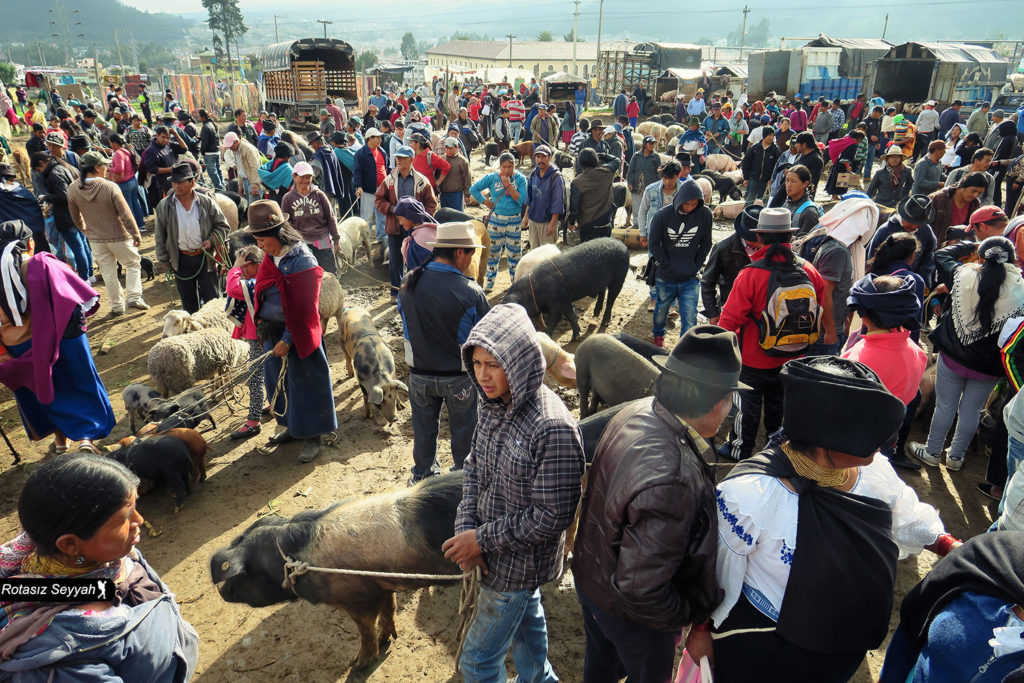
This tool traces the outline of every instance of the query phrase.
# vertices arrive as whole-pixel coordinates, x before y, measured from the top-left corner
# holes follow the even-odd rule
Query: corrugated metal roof
[[[714,74],[720,76],[730,74],[739,78],[748,78],[748,69],[747,65],[740,65],[727,65],[719,67]]]
[[[818,38],[808,42],[804,47],[838,47],[850,49],[858,49],[888,51],[894,44],[883,39],[865,39],[837,38],[821,33]]]
[[[338,49],[346,51],[349,55],[353,56],[353,49],[347,42],[337,39],[310,38],[292,41],[286,41],[270,45],[264,49],[262,57],[263,71],[272,71],[291,69],[291,60],[299,55],[302,50],[315,49]]]
[[[499,61],[509,59],[509,41],[472,41],[454,40],[427,50],[428,54],[435,55]],[[573,43],[562,41],[513,41],[512,46],[512,61],[519,59],[531,61],[546,61],[566,63],[573,58]],[[597,57],[597,44],[593,42],[576,42],[576,56],[577,60],[594,62]],[[633,43],[602,41],[602,50],[628,49]]]
[[[957,63],[971,62],[982,63],[1005,64],[1006,60],[998,56],[993,50],[981,46],[957,43],[941,43],[918,41],[913,41],[892,47],[890,54],[901,54],[907,45],[916,45],[930,53],[935,59],[946,62]]]
[[[565,72],[559,71],[542,78],[542,81],[550,83],[586,83],[587,79],[569,74]]]

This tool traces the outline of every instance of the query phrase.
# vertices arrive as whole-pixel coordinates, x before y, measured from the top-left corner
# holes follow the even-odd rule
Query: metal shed
[[[893,47],[867,70],[870,75],[865,79],[872,83],[871,90],[879,92],[884,99],[906,102],[922,102],[930,98],[945,105],[957,98],[967,102],[992,99],[1005,84],[1009,67],[1008,63],[989,48],[973,45],[953,43],[909,42]]]
[[[819,48],[841,48],[838,75],[845,78],[863,78],[867,65],[887,54],[894,44],[882,39],[856,39],[834,38],[822,33],[819,37],[807,43],[804,47]]]

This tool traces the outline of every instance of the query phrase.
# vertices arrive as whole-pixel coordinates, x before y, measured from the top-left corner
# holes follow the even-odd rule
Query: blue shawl
[[[258,171],[261,183],[272,190],[276,190],[291,187],[293,180],[293,168],[291,164],[287,162],[281,163],[275,168],[273,167],[277,160],[271,160],[260,167]]]

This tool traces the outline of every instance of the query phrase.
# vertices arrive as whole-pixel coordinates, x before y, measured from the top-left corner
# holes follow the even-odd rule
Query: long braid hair
[[[453,262],[459,249],[450,247],[434,247],[431,253],[428,257],[421,265],[409,272],[403,285],[402,288],[410,292],[414,290],[417,284],[428,264],[432,262],[439,257]]]

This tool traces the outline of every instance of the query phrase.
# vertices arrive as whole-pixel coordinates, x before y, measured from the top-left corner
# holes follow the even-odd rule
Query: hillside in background
[[[51,0],[34,3],[21,0],[0,0],[0,44],[64,41],[65,32],[70,34],[72,43],[77,46],[114,45],[114,29],[118,29],[122,46],[130,34],[140,43],[150,42],[172,44],[181,38],[193,20],[170,14],[144,12],[115,0],[60,0],[60,11],[47,12],[58,7],[57,3]],[[52,33],[59,33],[59,38],[52,37]]]

